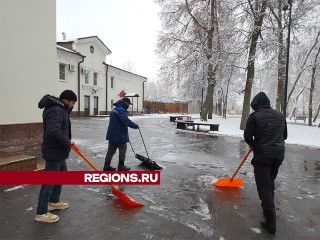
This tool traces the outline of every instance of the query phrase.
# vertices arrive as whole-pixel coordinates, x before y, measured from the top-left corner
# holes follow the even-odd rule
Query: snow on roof
[[[140,97],[139,94],[135,93],[127,93],[126,92],[125,97]]]
[[[168,103],[184,102],[186,102],[184,103],[188,102],[187,100],[177,99],[179,98],[168,97],[164,96],[166,97],[162,97],[155,100],[153,102]]]
[[[63,47],[59,45],[56,45],[58,49],[68,52],[73,53],[78,55],[82,55],[81,54],[73,50]]]

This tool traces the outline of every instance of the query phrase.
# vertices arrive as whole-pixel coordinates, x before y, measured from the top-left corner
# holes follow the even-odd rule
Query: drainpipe
[[[143,82],[143,90],[142,103],[142,110],[144,107],[144,85],[147,80],[147,77]]]
[[[78,63],[78,116],[80,116],[80,98],[81,100],[80,95],[80,75],[81,71],[80,64],[84,62],[84,60],[85,56],[80,55],[82,56],[82,60],[79,62]]]

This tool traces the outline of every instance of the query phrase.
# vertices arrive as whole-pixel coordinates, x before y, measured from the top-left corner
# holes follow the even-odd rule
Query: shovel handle
[[[231,183],[233,179],[238,172],[241,167],[248,157],[249,155],[252,151],[252,147],[250,147],[246,154],[243,158],[240,164],[233,175],[230,180]]]
[[[72,144],[71,146],[73,150],[83,158],[95,171],[100,171],[85,155],[81,152],[75,144]],[[118,190],[118,188],[112,184],[111,185],[112,189],[114,190]]]
[[[150,159],[146,146],[141,132],[140,128],[138,128],[143,142],[145,149],[146,152],[149,159]]]

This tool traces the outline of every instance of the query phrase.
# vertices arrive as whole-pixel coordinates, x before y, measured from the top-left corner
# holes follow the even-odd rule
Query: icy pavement
[[[129,208],[113,196],[109,186],[65,186],[60,199],[70,202],[71,207],[63,211],[55,211],[60,217],[60,221],[54,224],[39,223],[34,221],[39,186],[29,186],[0,194],[0,239],[201,239],[319,239],[320,233],[320,191],[319,187],[320,175],[320,151],[314,148],[287,145],[286,159],[280,169],[276,183],[277,233],[273,238],[260,227],[262,212],[256,190],[250,156],[238,173],[239,177],[245,181],[240,189],[217,189],[211,183],[222,177],[229,177],[234,172],[248,148],[241,139],[223,135],[190,132],[176,129],[175,123],[169,122],[168,115],[161,118],[135,118],[141,129],[150,158],[165,168],[161,172],[161,186],[120,186],[120,190],[146,205],[141,208]],[[108,119],[73,119],[72,124],[74,137],[78,146],[98,167],[102,168],[107,147],[105,136]],[[67,164],[70,170],[91,170],[89,166],[73,152]],[[132,144],[136,153],[146,155],[140,135],[137,130],[129,129]],[[143,169],[128,144],[127,157],[127,164],[135,170]],[[114,167],[117,163],[117,154],[112,163]]]

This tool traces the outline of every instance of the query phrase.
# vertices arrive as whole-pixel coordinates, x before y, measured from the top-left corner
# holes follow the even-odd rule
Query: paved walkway
[[[215,239],[219,240],[240,239],[319,239],[320,233],[319,185],[320,173],[319,150],[303,148],[298,146],[287,146],[286,160],[281,168],[277,181],[276,197],[278,228],[276,236],[271,236],[260,227],[262,212],[256,190],[251,166],[248,160],[241,169],[238,176],[244,180],[243,188],[235,190],[220,190],[210,184],[219,178],[229,176],[236,168],[247,149],[245,143],[238,139],[179,130],[167,119],[136,119],[140,126],[151,158],[164,168],[161,172],[161,186],[122,186],[120,190],[146,205],[141,208],[129,208],[113,196],[109,186],[64,186],[61,199],[71,204],[70,209],[53,211],[61,217],[59,222],[51,224],[40,223],[34,221],[36,205],[40,186],[27,186],[13,191],[0,193],[0,239],[124,239]],[[104,137],[108,119],[77,119],[72,121],[76,141],[79,148],[101,169],[107,146]],[[67,164],[70,170],[88,170],[91,168],[73,152]],[[130,129],[130,137],[136,152],[145,155],[140,135],[137,131]],[[136,170],[143,168],[135,158],[128,144],[127,164]],[[113,164],[118,161],[116,157]]]

